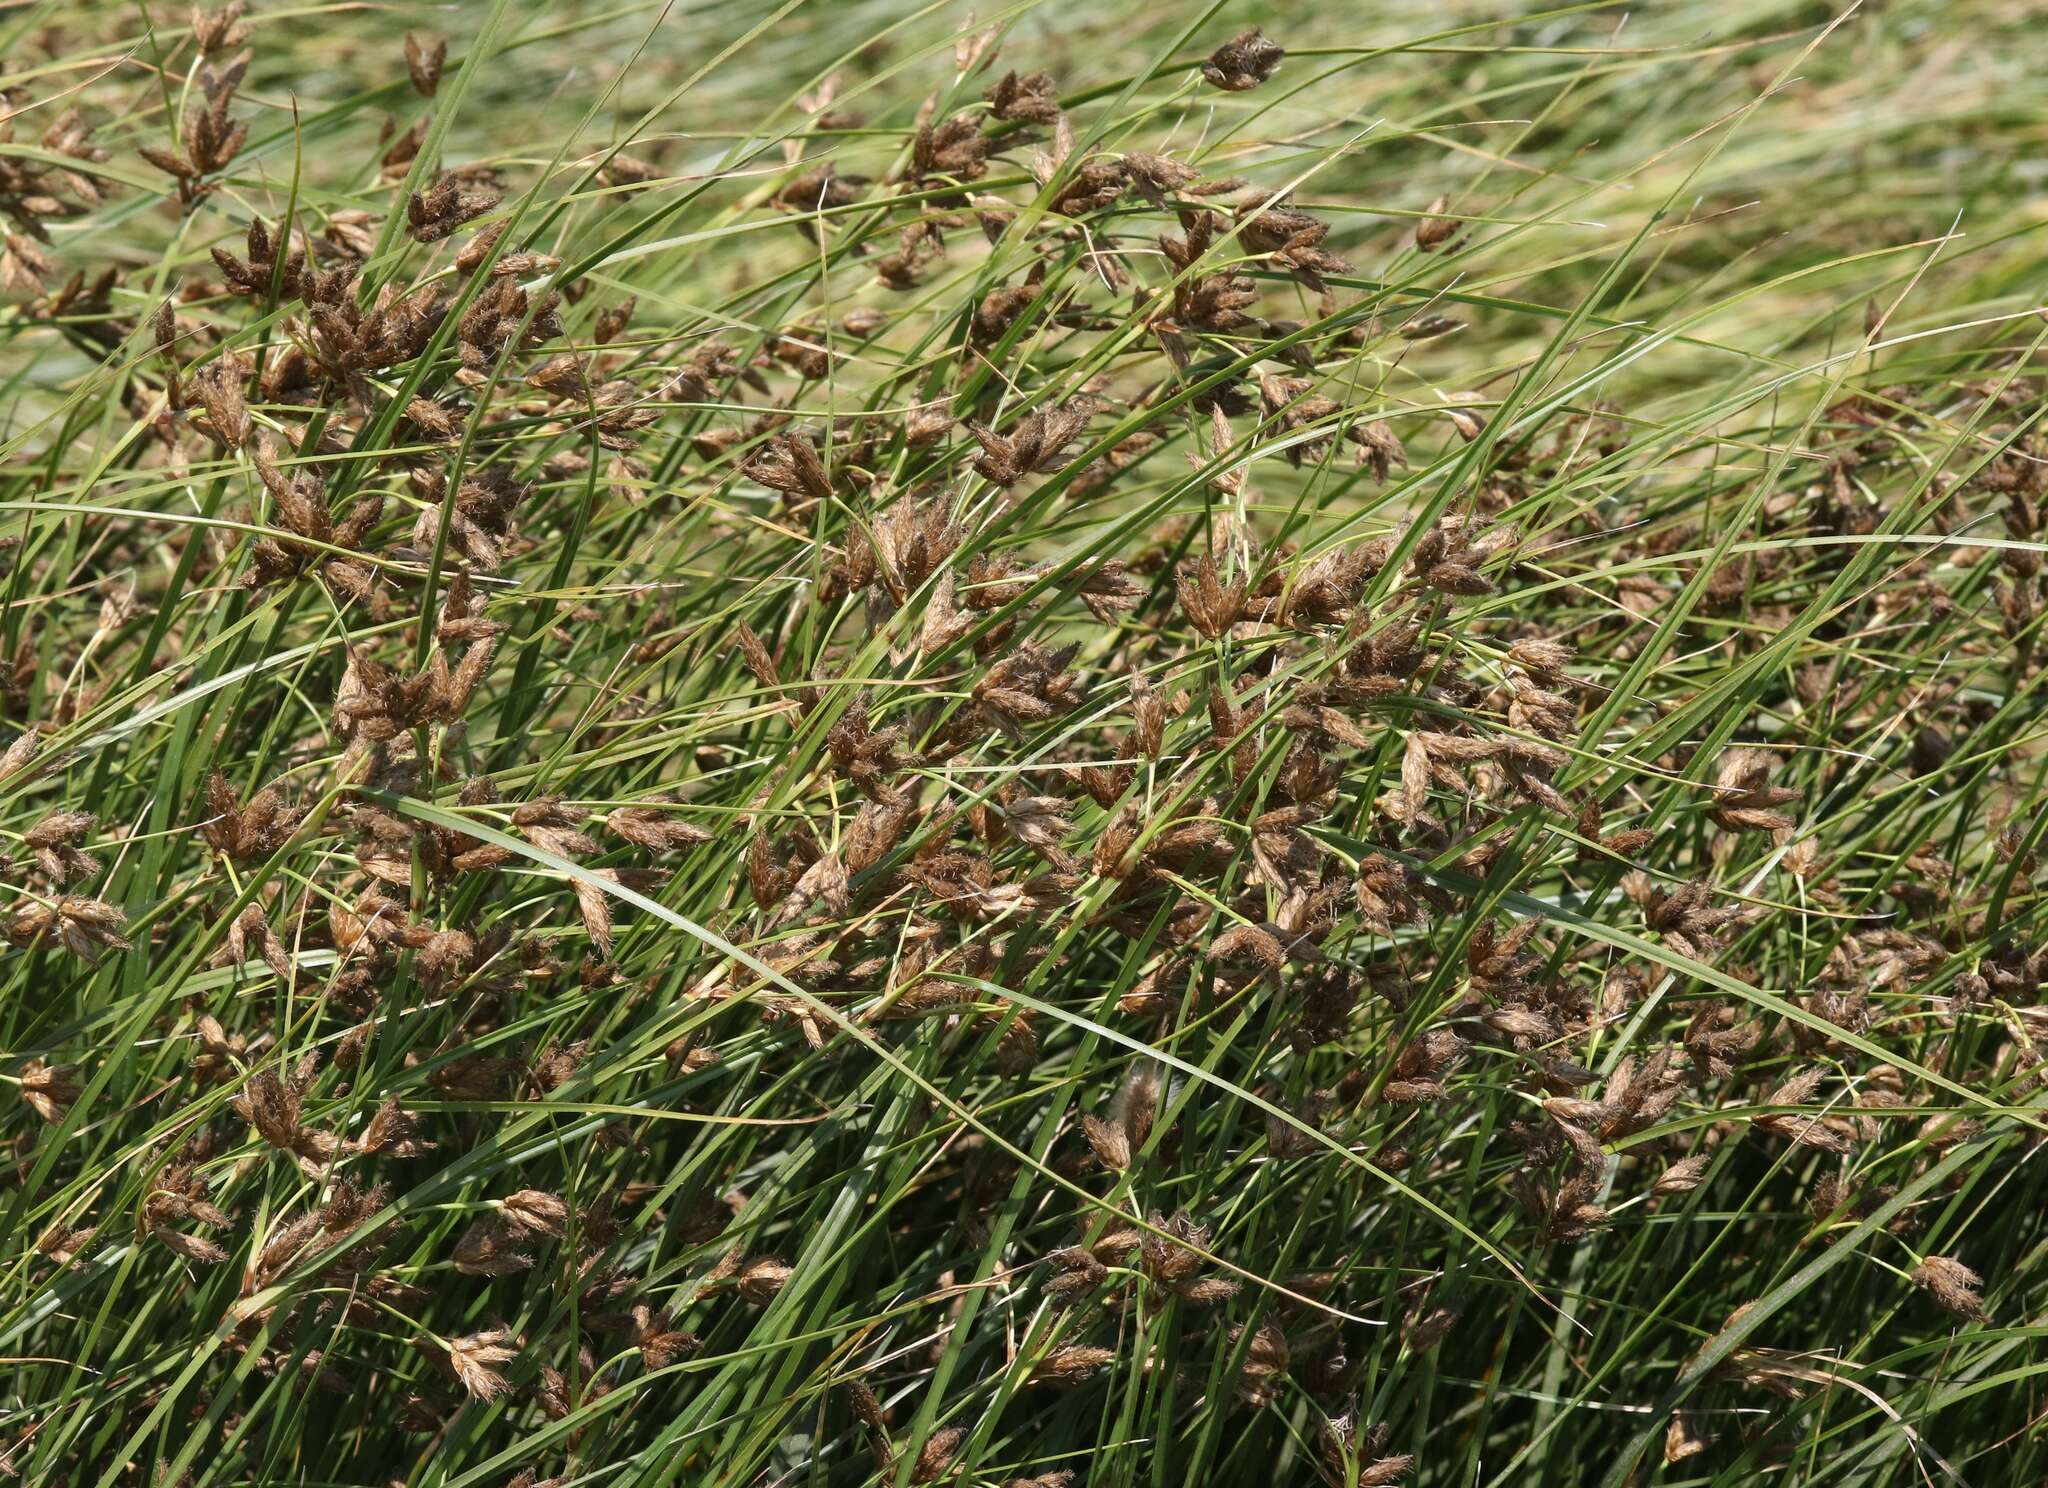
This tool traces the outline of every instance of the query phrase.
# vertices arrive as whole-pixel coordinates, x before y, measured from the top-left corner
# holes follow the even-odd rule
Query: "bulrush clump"
[[[2025,83],[2048,69],[2048,34],[1980,1],[1858,9],[1854,26],[1746,27],[1721,51],[1684,50],[1710,7],[1652,7],[1645,38],[1590,9],[1433,19],[1414,7],[1305,19],[1289,53],[1243,17],[1179,9],[808,7],[759,25],[746,7],[439,6],[432,33],[365,6],[76,4],[18,8],[0,104],[0,221],[8,459],[0,462],[0,1477],[38,1483],[985,1485],[1566,1482],[1703,1481],[2038,1480],[2041,1444],[2012,1403],[2042,1311],[2040,1132],[2048,1079],[2048,773],[2042,769],[2048,460]]]
[[[1380,1488],[1400,1482],[1414,1467],[1417,1459],[1411,1454],[1381,1455],[1392,1436],[1389,1427],[1383,1422],[1361,1431],[1354,1406],[1346,1408],[1341,1414],[1323,1419],[1318,1430],[1316,1469],[1324,1481],[1336,1488]]]
[[[1326,221],[1288,204],[1283,193],[1251,199],[1239,205],[1236,212],[1238,238],[1248,249],[1289,270],[1304,286],[1319,293],[1325,290],[1323,275],[1347,272],[1348,263],[1322,246],[1332,229]]]
[[[155,1177],[141,1204],[142,1225],[159,1244],[186,1261],[208,1266],[226,1263],[229,1252],[212,1238],[193,1229],[222,1230],[234,1223],[230,1215],[210,1201],[210,1180],[187,1162],[175,1162]]]
[[[384,510],[381,497],[357,502],[347,514],[337,521],[319,477],[304,471],[288,472],[281,467],[279,452],[266,441],[251,452],[251,461],[271,496],[276,522],[288,535],[261,538],[251,550],[252,564],[243,582],[252,587],[286,583],[307,572],[315,572],[341,597],[360,601],[370,599],[374,572],[348,552],[360,549]]]

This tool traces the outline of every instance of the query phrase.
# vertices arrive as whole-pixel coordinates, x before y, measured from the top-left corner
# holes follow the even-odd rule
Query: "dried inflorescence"
[[[1979,1290],[1983,1284],[1982,1278],[1967,1266],[1951,1257],[1931,1254],[1920,1262],[1911,1275],[1915,1283],[1925,1289],[1942,1310],[1960,1321],[1983,1321],[1987,1315]]]

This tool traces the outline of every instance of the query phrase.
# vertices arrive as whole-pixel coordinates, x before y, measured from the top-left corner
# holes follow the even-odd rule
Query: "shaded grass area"
[[[184,13],[96,3],[6,11],[0,338],[0,843],[0,1471],[28,1484],[987,1484],[2032,1483],[2042,1476],[2041,940],[2041,172],[2043,44],[2025,8],[1987,3],[1499,8],[1404,3],[1310,16],[1264,6],[487,4],[416,13],[321,5]]]

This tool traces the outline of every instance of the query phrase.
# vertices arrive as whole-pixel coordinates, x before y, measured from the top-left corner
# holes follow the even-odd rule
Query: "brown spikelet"
[[[610,906],[610,896],[599,886],[579,876],[572,883],[578,909],[585,931],[602,956],[609,958],[613,949],[613,924]],[[617,875],[610,869],[593,870],[596,876],[611,881],[617,881]]]
[[[744,621],[736,622],[734,632],[737,646],[748,669],[765,688],[780,689],[781,682],[775,662],[765,643]]]
[[[1707,1450],[1714,1441],[1712,1435],[1704,1431],[1696,1413],[1684,1410],[1674,1412],[1666,1429],[1663,1446],[1664,1459],[1667,1465],[1681,1463]]]
[[[1417,220],[1414,235],[1415,246],[1424,253],[1433,253],[1443,248],[1459,235],[1460,227],[1457,219],[1445,215],[1449,199],[1440,195],[1430,204],[1425,215]]]
[[[36,1241],[36,1250],[61,1267],[69,1267],[75,1264],[98,1233],[97,1226],[75,1227],[61,1223],[50,1225],[41,1232]]]
[[[404,37],[404,48],[410,81],[415,91],[425,98],[432,98],[437,92],[446,60],[448,47],[445,39],[437,37],[422,38],[408,31]]]
[[[790,498],[793,511],[804,511],[812,503],[832,501],[834,494],[833,485],[818,451],[808,438],[793,434],[776,434],[746,463],[744,469],[749,478]]]
[[[252,33],[250,27],[241,20],[247,10],[246,0],[231,0],[227,3],[210,10],[196,5],[191,8],[189,19],[195,43],[203,56],[210,57],[246,42]]]
[[[1215,50],[1202,68],[1203,77],[1212,85],[1225,91],[1240,92],[1255,88],[1272,77],[1286,54],[1284,49],[1265,39],[1259,29],[1253,28]]]
[[[1082,401],[1058,407],[1035,409],[1024,417],[1008,435],[1001,435],[975,420],[966,420],[964,425],[983,451],[973,463],[973,468],[996,486],[1009,487],[1031,473],[1053,473],[1065,467],[1064,452],[1082,432],[1093,413],[1092,406]]]
[[[228,1252],[209,1238],[164,1227],[152,1229],[152,1238],[186,1260],[205,1265],[224,1264],[228,1259]]]
[[[527,1247],[528,1243],[502,1216],[490,1215],[479,1219],[466,1228],[455,1244],[453,1259],[456,1269],[463,1274],[477,1276],[500,1276],[516,1274],[529,1270],[536,1264],[536,1258]]]
[[[444,175],[424,193],[415,191],[409,194],[406,209],[408,235],[420,243],[433,243],[449,237],[469,222],[491,210],[498,204],[499,196],[495,190],[470,188],[459,174]]]
[[[1983,1279],[1968,1267],[1950,1257],[1931,1255],[1924,1258],[1912,1273],[1913,1282],[1926,1290],[1943,1311],[1960,1321],[1983,1321],[1987,1315],[1978,1291]]]
[[[464,1391],[473,1399],[487,1402],[497,1398],[509,1388],[508,1381],[497,1367],[517,1358],[518,1350],[505,1342],[512,1337],[510,1328],[499,1326],[448,1340],[444,1352],[445,1363]]]
[[[1004,121],[1046,124],[1054,123],[1061,116],[1055,84],[1049,73],[1039,72],[1023,75],[1011,70],[987,89],[984,95],[993,117]]]
[[[68,1067],[51,1065],[37,1057],[24,1065],[17,1078],[19,1095],[43,1121],[54,1125],[62,1122],[70,1108],[80,1098],[81,1088],[74,1077],[76,1072]]]
[[[1690,1156],[1670,1165],[1652,1183],[1651,1192],[1659,1197],[1689,1192],[1699,1186],[1712,1160],[1711,1154],[1702,1153]]]
[[[788,1265],[773,1256],[760,1256],[744,1262],[738,1270],[736,1284],[741,1296],[756,1306],[766,1306],[783,1288],[794,1273]]]
[[[649,807],[621,807],[611,811],[605,818],[606,830],[649,851],[665,851],[685,848],[714,840],[715,834],[666,812]]]
[[[1030,1383],[1062,1389],[1071,1388],[1087,1380],[1115,1362],[1116,1355],[1113,1350],[1096,1346],[1074,1345],[1054,1350],[1036,1365],[1030,1375]]]
[[[927,1439],[917,1458],[909,1481],[920,1484],[935,1482],[947,1475],[952,1466],[953,1460],[968,1434],[965,1427],[951,1426],[934,1431]]]
[[[501,1201],[501,1211],[512,1232],[518,1236],[563,1238],[570,1218],[570,1211],[563,1199],[539,1190],[520,1190]]]

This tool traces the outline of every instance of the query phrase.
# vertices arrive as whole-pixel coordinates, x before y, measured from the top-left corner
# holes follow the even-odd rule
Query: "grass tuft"
[[[1177,1484],[2023,1485],[2048,1474],[2048,1320],[2044,668],[2048,360],[2035,158],[2048,51],[2029,8],[1991,0],[1495,7],[894,3],[151,7],[88,1],[0,14],[0,1480],[74,1488],[1170,1487]]]

